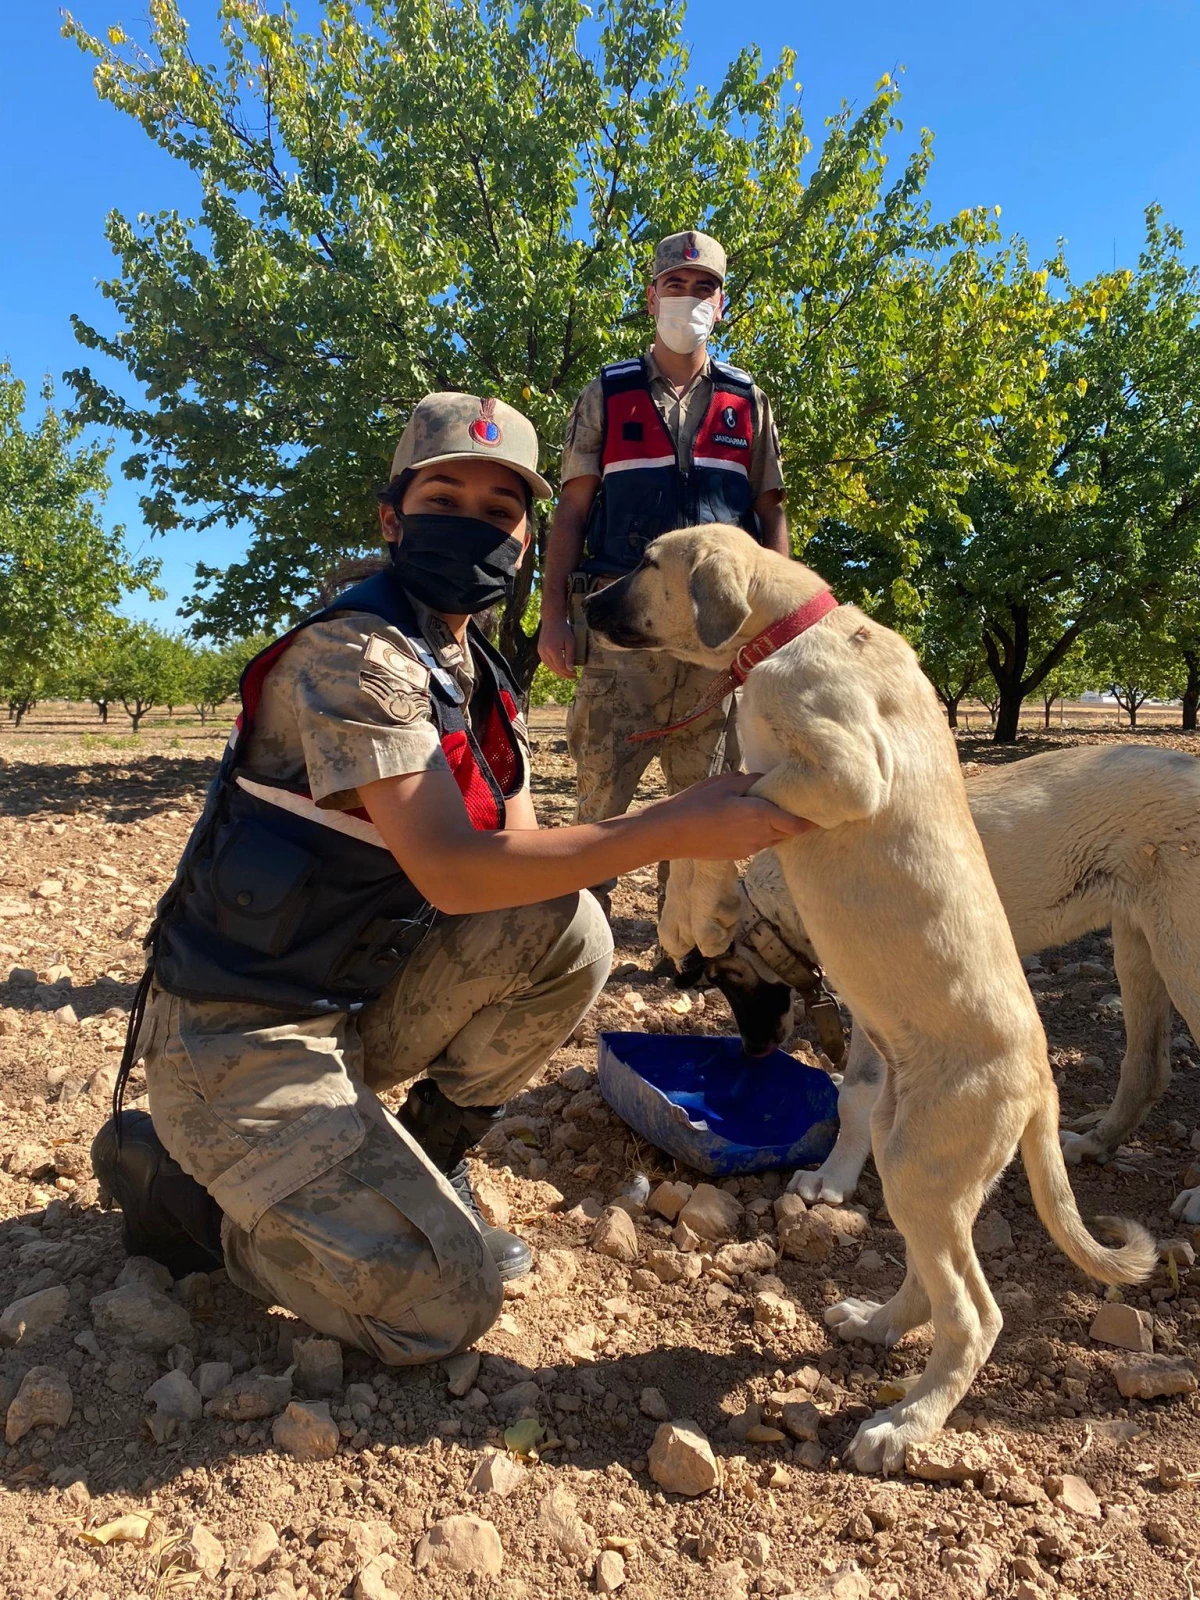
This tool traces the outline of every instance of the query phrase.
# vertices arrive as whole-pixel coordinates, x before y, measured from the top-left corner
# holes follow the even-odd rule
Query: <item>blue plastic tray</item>
[[[630,1127],[660,1149],[704,1174],[725,1176],[825,1161],[837,1137],[837,1090],[828,1075],[777,1050],[762,1060],[745,1058],[738,1038],[605,1031],[598,1038],[598,1083],[605,1100]]]

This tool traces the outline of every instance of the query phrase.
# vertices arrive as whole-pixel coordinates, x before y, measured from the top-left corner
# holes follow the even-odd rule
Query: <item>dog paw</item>
[[[844,1174],[837,1168],[828,1163],[815,1171],[796,1171],[787,1185],[786,1192],[800,1195],[807,1204],[823,1203],[838,1207],[854,1194],[858,1173],[848,1176]]]
[[[905,1416],[905,1407],[903,1403],[876,1413],[861,1424],[854,1438],[844,1452],[844,1458],[859,1471],[865,1473],[888,1474],[900,1471],[904,1465],[907,1446],[921,1442],[929,1436],[928,1430]]]
[[[1089,1162],[1099,1165],[1105,1165],[1111,1158],[1112,1153],[1106,1142],[1097,1137],[1096,1132],[1076,1133],[1060,1127],[1059,1136],[1065,1162],[1073,1166]]]
[[[882,1307],[879,1303],[850,1297],[827,1308],[824,1314],[825,1324],[845,1341],[859,1340],[882,1343],[886,1337],[885,1332],[877,1327],[876,1318]]]
[[[1180,1192],[1171,1205],[1170,1214],[1174,1219],[1181,1220],[1191,1225],[1200,1225],[1200,1187],[1193,1187]]]
[[[702,919],[697,926],[695,943],[704,957],[716,957],[724,954],[730,947],[736,927],[736,922],[728,924],[714,919]]]

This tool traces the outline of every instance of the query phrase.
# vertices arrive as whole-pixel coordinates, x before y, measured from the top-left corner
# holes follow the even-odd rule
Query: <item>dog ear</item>
[[[689,576],[689,589],[699,640],[707,648],[717,649],[733,636],[749,614],[750,608],[746,595],[740,567],[725,554],[708,556],[699,562]]]

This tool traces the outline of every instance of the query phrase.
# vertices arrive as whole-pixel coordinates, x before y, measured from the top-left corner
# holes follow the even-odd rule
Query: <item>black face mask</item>
[[[513,591],[517,566],[523,550],[522,540],[478,519],[453,515],[397,513],[403,538],[390,546],[391,559],[402,585],[434,611],[458,616],[479,613],[505,599]]]

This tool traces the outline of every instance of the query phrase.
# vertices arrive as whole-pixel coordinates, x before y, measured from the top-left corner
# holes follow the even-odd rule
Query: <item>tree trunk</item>
[[[952,729],[957,729],[959,725],[958,718],[958,709],[961,696],[945,696],[943,700],[948,719],[948,726]]]
[[[1024,692],[1019,679],[1013,677],[999,684],[1000,694],[995,721],[994,743],[1011,743],[1017,741]]]
[[[1200,650],[1184,650],[1183,655],[1187,670],[1187,680],[1182,699],[1182,727],[1184,731],[1196,732],[1197,728],[1197,712],[1200,705]]]
[[[1056,696],[1049,699],[1043,697],[1044,711],[1044,727],[1047,731],[1051,728],[1051,712]]]
[[[109,709],[107,700],[103,700],[98,703],[100,718],[103,725],[106,725],[108,720],[108,711]]]
[[[140,732],[140,723],[144,714],[143,710],[139,709],[131,714],[132,718],[132,730],[135,735]]]
[[[1131,701],[1128,707],[1129,725],[1131,730],[1136,729],[1137,723],[1137,704]]]

